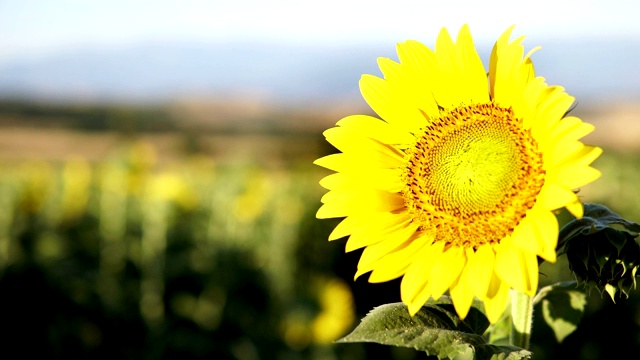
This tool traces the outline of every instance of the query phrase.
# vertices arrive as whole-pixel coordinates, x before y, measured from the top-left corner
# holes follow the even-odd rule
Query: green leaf
[[[586,296],[585,292],[578,289],[576,281],[569,281],[548,286],[540,290],[534,300],[534,306],[539,304],[541,308],[545,322],[550,326],[553,331],[558,342],[562,342],[565,338],[575,330],[582,318],[586,303]]]
[[[608,227],[621,227],[635,236],[640,232],[640,224],[626,220],[602,204],[586,203],[584,206],[584,214],[582,218],[573,220],[566,224],[560,231],[559,236],[558,247],[560,250],[567,240],[579,234],[589,235],[603,230]]]
[[[501,345],[510,345],[510,337],[512,325],[512,317],[510,311],[506,311],[500,319],[496,323],[492,324],[485,334],[488,338],[488,342],[492,344]]]
[[[594,219],[599,223],[603,225],[610,226],[615,224],[620,225],[629,231],[636,233],[640,233],[640,224],[633,222],[627,220],[621,217],[616,213],[604,206],[599,204],[591,204],[589,203],[584,205],[584,217],[588,217]]]
[[[449,300],[443,296],[443,301],[428,303],[411,318],[406,307],[403,303],[386,304],[373,309],[350,334],[337,341],[341,343],[360,342],[371,342],[388,345],[413,348],[439,358],[453,358],[462,354],[469,355],[475,355],[475,359],[487,360],[492,358],[513,360],[526,358],[530,358],[532,354],[526,350],[510,346],[499,346],[488,344],[482,335],[488,327],[489,323],[485,315],[475,307],[471,308],[465,320],[461,320]]]

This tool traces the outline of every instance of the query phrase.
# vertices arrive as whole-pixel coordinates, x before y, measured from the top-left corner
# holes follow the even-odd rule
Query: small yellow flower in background
[[[20,206],[22,210],[30,214],[35,214],[43,210],[53,191],[56,186],[53,167],[44,160],[29,160],[20,165],[18,176],[19,176],[23,187],[20,202]]]
[[[338,279],[328,279],[321,283],[318,299],[321,311],[315,318],[312,323],[312,332],[314,341],[318,344],[330,344],[345,333],[353,323],[355,319],[353,299],[351,291],[346,283]]]
[[[353,324],[355,317],[353,297],[350,289],[346,283],[340,279],[321,276],[315,276],[310,279],[305,294],[300,297],[301,301],[297,304],[290,307],[289,312],[283,320],[283,333],[285,342],[293,349],[302,349],[307,347],[311,344],[322,345],[329,345],[336,339],[344,335]]]
[[[538,289],[538,257],[555,263],[559,227],[554,211],[564,207],[577,217],[582,217],[583,207],[573,190],[597,179],[601,173],[589,166],[602,152],[600,148],[585,145],[578,140],[595,128],[573,116],[565,116],[575,100],[560,87],[547,85],[542,77],[536,77],[530,55],[524,54],[523,37],[510,41],[511,27],[500,37],[493,48],[487,73],[475,48],[469,29],[465,24],[454,42],[445,28],[441,30],[434,51],[415,40],[397,44],[399,63],[382,57],[377,61],[385,78],[363,75],[360,86],[363,97],[380,118],[363,115],[348,116],[324,133],[326,140],[342,152],[316,160],[316,164],[336,172],[321,180],[321,185],[329,190],[317,214],[318,218],[345,217],[330,235],[329,240],[350,236],[345,251],[363,248],[356,277],[371,271],[369,282],[388,281],[402,276],[401,297],[413,316],[431,296],[436,299],[448,292],[461,319],[466,316],[475,296],[484,303],[487,318],[494,324],[507,307],[509,288],[533,295]]]
[[[188,210],[194,209],[198,204],[198,196],[190,186],[180,174],[176,172],[167,171],[152,177],[147,185],[147,194],[149,199],[173,202],[178,205],[183,209]]]
[[[81,157],[73,156],[66,161],[62,170],[63,188],[61,203],[61,211],[62,221],[72,221],[76,220],[82,216],[86,210],[90,195],[92,178],[92,170],[91,166],[87,160]]]

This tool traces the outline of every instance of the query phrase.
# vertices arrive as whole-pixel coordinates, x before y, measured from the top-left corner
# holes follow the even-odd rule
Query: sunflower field
[[[1,356],[20,353],[20,357],[113,359],[365,359],[373,357],[395,359],[423,359],[427,356],[412,350],[371,344],[338,344],[333,342],[350,332],[374,306],[400,301],[399,281],[370,285],[365,276],[352,280],[360,251],[344,253],[344,242],[328,242],[326,238],[339,221],[315,219],[323,190],[317,183],[328,172],[312,164],[313,159],[335,151],[327,148],[269,163],[240,159],[220,161],[204,152],[179,153],[176,161],[163,161],[153,143],[135,140],[119,142],[106,157],[97,160],[75,155],[58,160],[39,159],[3,160],[0,175],[0,332]],[[582,359],[595,359],[612,353],[605,345],[613,339],[640,350],[640,295],[632,293],[630,298],[614,304],[608,298],[593,293],[580,328],[559,345],[542,327],[532,337],[532,350],[543,358],[562,358],[568,354],[579,354]],[[631,220],[640,221],[637,156],[605,153],[595,166],[603,169],[603,180],[588,190],[589,200],[606,203]],[[571,278],[561,257],[555,267],[541,267],[541,285]],[[622,317],[612,324],[611,317]]]

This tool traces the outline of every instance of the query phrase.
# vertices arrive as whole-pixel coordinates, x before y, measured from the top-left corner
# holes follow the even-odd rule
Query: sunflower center
[[[528,130],[523,129],[522,120],[516,118],[511,110],[491,103],[459,107],[432,121],[418,136],[414,147],[407,152],[404,197],[408,209],[424,231],[434,231],[437,241],[444,241],[448,244],[475,248],[488,243],[497,243],[512,231],[533,205],[544,182],[544,171],[542,167],[542,155],[537,149],[537,144]]]

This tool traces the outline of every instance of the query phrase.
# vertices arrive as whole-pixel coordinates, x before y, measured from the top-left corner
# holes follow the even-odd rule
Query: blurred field
[[[324,141],[320,132],[343,116],[357,110],[336,104],[329,112],[313,106],[305,110],[270,107],[262,103],[234,104],[186,102],[148,108],[39,105],[0,103],[0,203],[5,210],[0,214],[0,345],[0,352],[52,358],[195,359],[364,359],[372,356],[397,359],[426,358],[409,350],[370,345],[330,343],[350,331],[373,306],[399,300],[399,283],[368,284],[365,277],[352,281],[359,253],[343,254],[344,242],[327,243],[326,239],[336,221],[314,219],[323,191],[316,182],[327,172],[310,164],[313,159],[333,151]],[[604,172],[601,180],[580,190],[585,202],[601,202],[633,221],[640,221],[639,159],[640,105],[605,105],[575,112],[598,129],[587,140],[606,149],[595,165]],[[636,293],[615,305],[593,293],[583,327],[558,346],[538,326],[533,338],[534,350],[548,358],[566,358],[567,354],[593,360],[616,352],[604,349],[609,340],[627,341],[624,351],[640,349],[640,296]],[[561,257],[558,266],[543,265],[541,285],[571,278]]]

